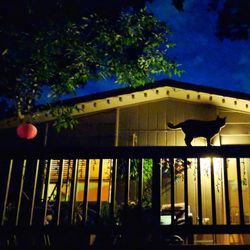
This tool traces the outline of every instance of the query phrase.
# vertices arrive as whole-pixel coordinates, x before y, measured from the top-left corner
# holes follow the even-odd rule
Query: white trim
[[[79,116],[103,111],[111,109],[117,109],[123,107],[127,107],[133,105],[165,100],[169,99],[182,101],[190,103],[197,103],[215,106],[219,108],[223,108],[228,109],[232,112],[240,112],[248,114],[250,113],[250,101],[242,99],[238,99],[234,97],[228,97],[216,94],[211,94],[204,92],[179,88],[175,87],[165,86],[163,87],[158,87],[141,91],[136,91],[126,94],[119,95],[115,96],[106,97],[106,98],[89,101],[79,103],[76,105],[80,108],[80,112],[77,111],[72,114],[74,116]],[[18,120],[14,118],[6,120],[0,120],[0,128],[6,128],[11,126],[15,126],[18,124]],[[53,120],[54,118],[48,115],[49,114],[45,111],[37,114],[36,122],[43,122]]]

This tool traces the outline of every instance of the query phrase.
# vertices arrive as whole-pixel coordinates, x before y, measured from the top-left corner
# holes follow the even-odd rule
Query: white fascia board
[[[162,87],[153,88],[141,91],[135,91],[130,93],[107,97],[89,101],[83,102],[76,104],[80,111],[74,111],[72,115],[75,116],[80,116],[112,109],[120,108],[149,102],[153,102],[162,100],[171,99],[189,102],[193,103],[202,104],[206,104],[245,113],[250,113],[250,101],[247,100],[230,97],[220,95],[197,91],[166,86]],[[48,115],[48,112],[44,111],[43,112],[37,113],[37,117],[35,123],[50,121],[54,119],[52,116]],[[18,120],[14,118],[4,120],[0,121],[0,128],[9,127],[13,127],[18,124]]]

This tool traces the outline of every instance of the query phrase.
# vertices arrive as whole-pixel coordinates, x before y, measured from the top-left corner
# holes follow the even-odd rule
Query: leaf
[[[8,53],[8,49],[6,49],[0,54],[3,56],[7,54]]]

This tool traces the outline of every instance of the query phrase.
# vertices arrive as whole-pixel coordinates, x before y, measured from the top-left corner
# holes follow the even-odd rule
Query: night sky
[[[171,41],[176,44],[176,47],[170,50],[171,57],[176,58],[177,61],[185,71],[181,77],[175,77],[171,78],[179,81],[231,90],[250,93],[250,44],[249,40],[238,40],[232,41],[229,39],[220,39],[215,35],[218,16],[218,12],[208,11],[208,0],[184,0],[183,11],[179,11],[171,4],[172,0],[154,0],[151,4],[147,4],[147,8],[157,16],[161,20],[167,23],[172,32]],[[78,95],[83,95],[98,92],[120,87],[112,83],[112,79],[96,83],[91,81]],[[161,75],[156,77],[156,80],[166,78],[168,76]],[[225,0],[218,0],[219,6],[223,6]]]

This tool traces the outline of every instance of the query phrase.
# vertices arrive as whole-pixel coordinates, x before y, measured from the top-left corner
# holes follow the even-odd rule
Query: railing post
[[[240,219],[240,223],[242,226],[245,222],[244,221],[244,210],[243,203],[242,186],[241,174],[240,163],[240,158],[238,157],[236,158],[237,168],[237,174],[238,190],[238,197],[239,205]]]
[[[29,225],[31,226],[33,222],[33,217],[34,211],[35,201],[37,189],[37,183],[39,168],[40,164],[40,160],[38,158],[36,161],[36,166],[34,179],[34,183],[32,196],[31,209],[30,216]]]
[[[153,167],[152,186],[152,209],[153,215],[152,213],[153,219],[153,231],[154,243],[157,245],[159,243],[160,239],[160,219],[161,199],[161,159],[159,158],[154,158],[153,161]]]
[[[57,184],[56,202],[56,225],[58,226],[60,223],[61,205],[61,194],[63,182],[64,165],[64,159],[60,159],[60,165],[58,177]]]
[[[125,210],[126,210],[129,204],[129,200],[130,188],[130,172],[131,164],[131,160],[129,157],[128,162],[128,164],[126,169],[125,170],[125,187],[124,198],[124,202]]]
[[[115,208],[116,194],[117,178],[117,171],[118,159],[113,159],[112,164],[112,175],[111,192],[111,208],[110,215],[111,213],[111,218],[114,219],[115,213]]]
[[[201,183],[201,169],[200,158],[197,158],[197,177],[198,193],[198,221],[199,225],[202,225],[202,200]]]
[[[131,164],[131,160],[129,157],[128,161],[126,158],[126,162],[127,164],[125,166],[125,183],[124,187],[125,185],[124,196],[124,206],[123,210],[125,219],[126,222],[128,219],[128,209],[129,205],[130,191],[130,170]]]
[[[86,162],[86,166],[85,179],[84,192],[83,209],[83,218],[85,224],[87,222],[88,204],[89,183],[90,167],[90,159],[87,159]]]
[[[18,199],[17,209],[15,222],[15,226],[17,226],[19,221],[19,217],[21,205],[23,190],[24,181],[25,177],[25,173],[27,160],[25,158],[23,161],[22,173],[21,176],[21,180]]]
[[[103,175],[103,159],[100,159],[99,169],[98,178],[98,182],[97,199],[97,209],[98,221],[100,220],[101,214],[102,197],[102,191]]]
[[[44,207],[43,216],[43,220],[42,224],[45,225],[46,225],[46,221],[48,205],[48,190],[50,182],[51,171],[51,167],[52,163],[53,160],[51,159],[48,165],[48,161],[45,165],[46,171],[45,188],[43,198]]]
[[[175,178],[175,172],[174,159],[172,158],[169,159],[170,172],[171,176],[170,180],[171,196],[171,224],[173,225],[175,221],[175,192],[174,188]]]
[[[228,184],[228,173],[227,158],[223,158],[224,172],[224,182],[225,198],[226,215],[226,224],[229,225],[231,224],[230,209],[229,191]]]
[[[13,159],[10,160],[8,175],[6,186],[4,200],[3,207],[3,211],[1,221],[1,226],[5,225],[4,224],[6,213],[7,204],[8,200],[9,191],[11,178],[13,165]]]
[[[216,205],[215,188],[214,173],[214,169],[213,158],[209,158],[211,159],[211,169],[210,173],[211,179],[211,192],[212,208],[212,224],[215,225],[216,225]]]
[[[138,172],[138,178],[139,176],[138,185],[138,206],[141,210],[142,207],[142,203],[143,189],[143,169],[144,159],[141,159],[140,162]]]
[[[70,200],[70,220],[69,222],[71,225],[74,224],[74,214],[75,206],[76,190],[78,178],[78,167],[79,161],[78,159],[74,159],[73,164],[72,178],[71,183]]]
[[[184,202],[185,206],[184,204],[185,217],[185,221],[187,224],[189,220],[188,207],[188,173],[187,158],[185,158],[183,164],[184,162]]]

